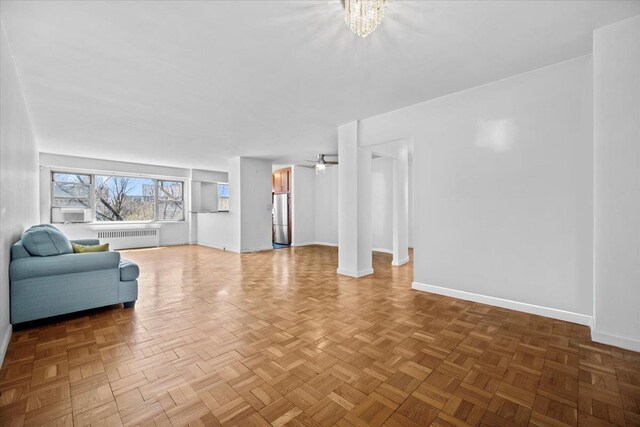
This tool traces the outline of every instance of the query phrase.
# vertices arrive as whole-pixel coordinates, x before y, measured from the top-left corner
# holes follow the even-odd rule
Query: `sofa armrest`
[[[76,240],[71,240],[71,242],[76,244],[83,245],[99,245],[100,243],[101,242],[97,239],[78,239]]]
[[[120,252],[95,252],[93,253],[78,253],[44,257],[32,257],[13,260],[10,264],[10,281],[17,281],[30,278],[75,273],[118,268],[120,261]]]
[[[11,260],[13,260],[21,258],[28,258],[31,256],[28,252],[23,246],[21,241],[17,242],[11,246]]]

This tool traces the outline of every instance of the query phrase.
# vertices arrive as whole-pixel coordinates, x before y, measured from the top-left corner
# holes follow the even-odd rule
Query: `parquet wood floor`
[[[14,332],[0,376],[0,425],[70,425],[317,426],[569,426],[640,425],[640,354],[591,343],[588,327],[411,290],[412,266],[390,267],[390,255],[374,254],[375,275],[358,280],[336,275],[337,249],[313,246],[239,255],[195,245],[126,252],[125,256],[141,264],[140,296],[135,309],[106,308],[46,322]]]

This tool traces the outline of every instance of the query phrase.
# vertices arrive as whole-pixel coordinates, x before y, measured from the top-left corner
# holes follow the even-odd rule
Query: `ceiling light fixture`
[[[314,168],[317,174],[319,172],[324,172],[327,166],[336,165],[339,163],[336,161],[329,161],[325,160],[325,154],[318,154],[316,160],[307,160],[307,162],[314,164],[311,166],[302,165],[300,166]],[[336,155],[326,155],[329,156],[336,157]]]
[[[347,26],[356,34],[364,38],[374,31],[382,21],[384,13],[383,8],[385,0],[344,0],[345,14],[345,21]]]

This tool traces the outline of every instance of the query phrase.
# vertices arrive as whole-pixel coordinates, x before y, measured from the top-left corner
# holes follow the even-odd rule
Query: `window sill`
[[[69,226],[85,226],[101,228],[105,227],[106,228],[110,227],[119,228],[135,227],[136,228],[144,227],[151,228],[157,228],[164,224],[181,224],[187,222],[184,220],[167,220],[165,221],[134,221],[130,222],[126,221],[116,222],[89,222],[67,223],[54,223],[54,224]]]

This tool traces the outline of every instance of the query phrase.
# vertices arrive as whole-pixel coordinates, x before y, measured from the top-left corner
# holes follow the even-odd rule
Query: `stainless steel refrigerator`
[[[274,243],[290,245],[288,228],[289,224],[288,198],[289,194],[275,194],[273,197],[273,229]]]

